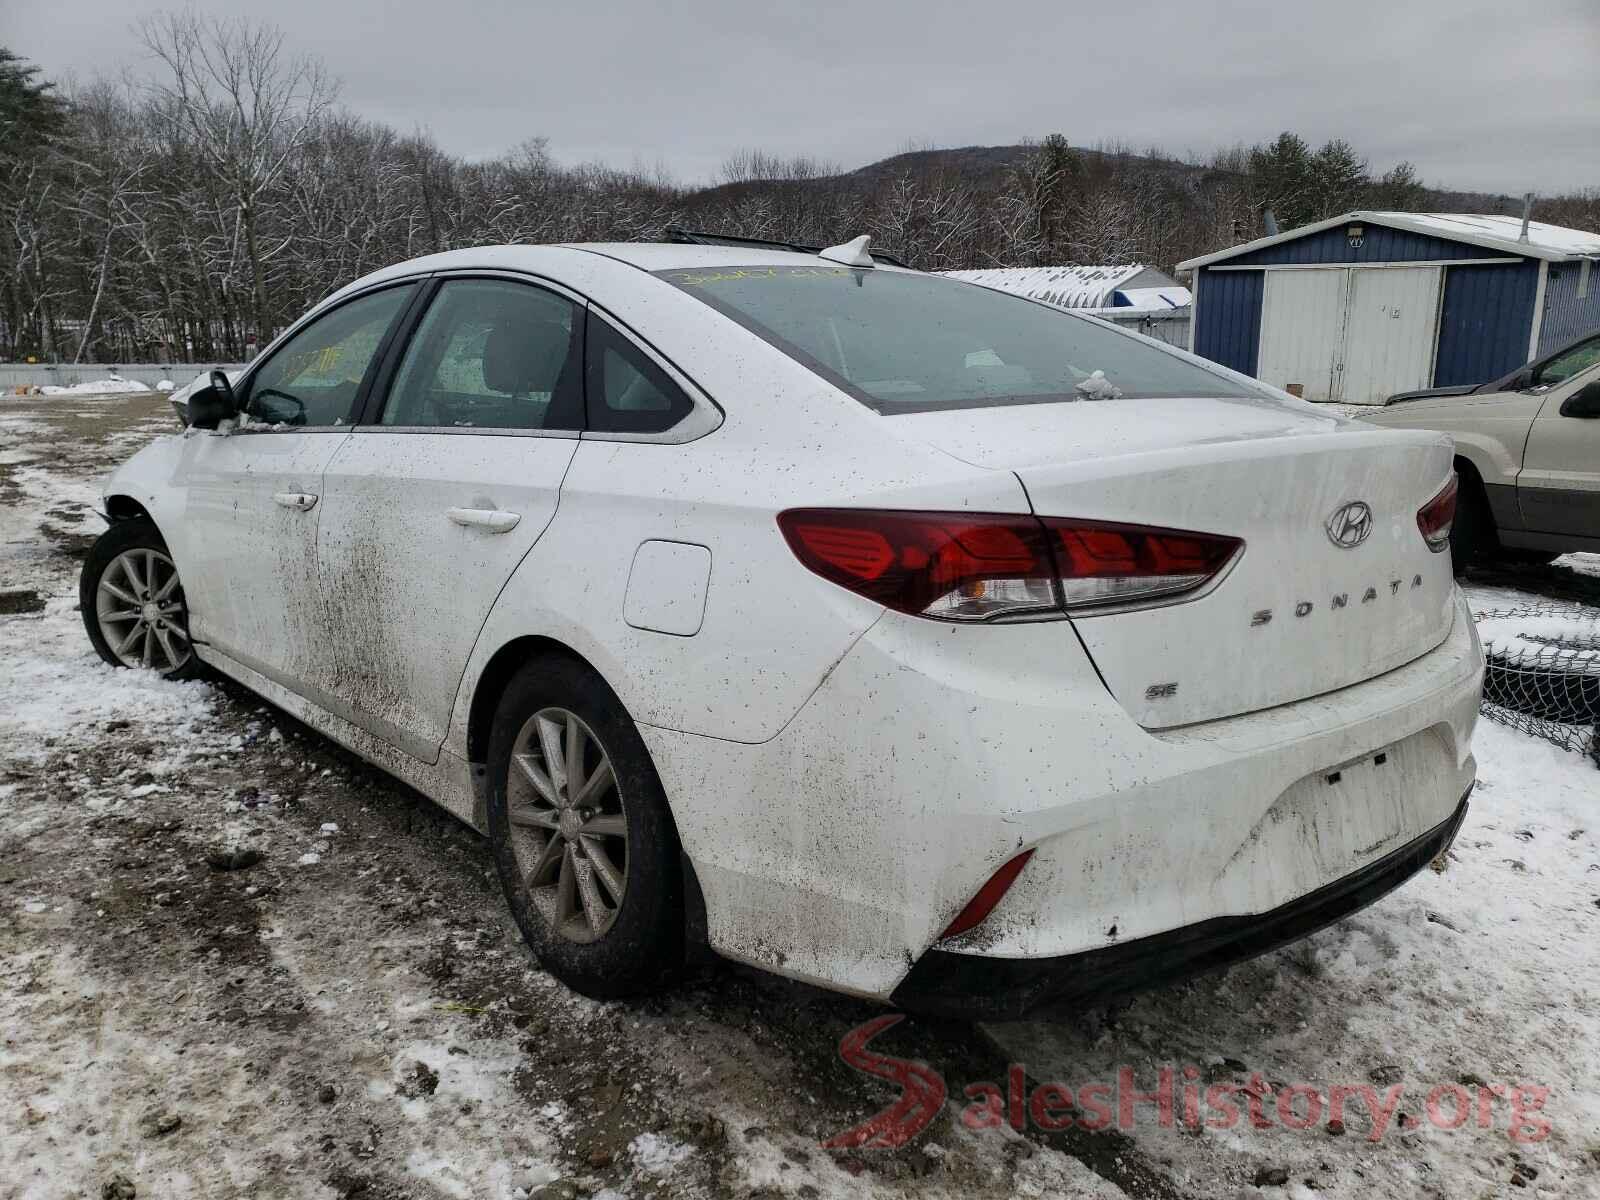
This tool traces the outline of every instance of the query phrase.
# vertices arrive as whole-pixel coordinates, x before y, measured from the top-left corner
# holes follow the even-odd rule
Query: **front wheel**
[[[564,984],[585,995],[606,999],[657,991],[676,977],[684,958],[684,904],[678,840],[662,788],[640,734],[614,694],[595,673],[569,658],[550,656],[531,661],[510,683],[497,711],[490,735],[488,825],[498,873],[514,918],[543,965]]]
[[[170,679],[197,678],[202,669],[188,636],[188,614],[178,571],[155,524],[146,518],[117,521],[99,537],[87,556],[80,579],[80,610],[89,638],[102,659],[113,666],[151,669]]]

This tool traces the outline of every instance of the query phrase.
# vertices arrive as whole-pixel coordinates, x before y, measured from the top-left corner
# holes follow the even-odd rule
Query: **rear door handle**
[[[501,510],[457,508],[452,507],[445,512],[449,520],[461,526],[482,528],[494,533],[503,533],[512,530],[520,521],[521,517],[518,513]]]
[[[274,493],[273,499],[278,505],[300,511],[307,511],[314,507],[318,500],[318,496],[314,494],[291,492]]]

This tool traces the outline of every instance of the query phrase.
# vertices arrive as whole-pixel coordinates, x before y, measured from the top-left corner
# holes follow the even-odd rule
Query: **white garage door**
[[[1335,376],[1343,334],[1348,273],[1345,268],[1266,270],[1257,378],[1274,386],[1287,389],[1298,384],[1305,399],[1319,401],[1333,400]]]
[[[1392,393],[1430,386],[1437,331],[1441,270],[1438,266],[1352,270],[1340,399],[1350,403],[1381,404]]]
[[[1430,385],[1436,339],[1442,268],[1435,266],[1368,268],[1334,267],[1266,270],[1257,377],[1282,389],[1297,383],[1307,400],[1380,405],[1392,393]]]

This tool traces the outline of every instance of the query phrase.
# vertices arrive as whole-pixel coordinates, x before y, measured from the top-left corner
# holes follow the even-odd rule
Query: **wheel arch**
[[[159,436],[145,445],[113,471],[102,486],[100,510],[112,524],[139,519],[151,520],[182,574],[190,567],[184,518],[187,508],[187,453],[196,443],[190,438],[179,436]]]
[[[147,507],[130,495],[123,493],[112,493],[104,497],[104,511],[106,516],[113,521],[120,521],[144,518],[155,522],[154,518]]]
[[[473,684],[467,723],[467,753],[476,779],[484,779],[493,718],[508,685],[520,669],[535,657],[552,656],[567,659],[594,673],[617,696],[617,690],[599,669],[585,656],[557,639],[539,635],[524,635],[513,639],[500,647],[489,659]],[[692,861],[682,849],[680,836],[679,860],[683,879],[685,914],[685,937],[691,961],[710,957],[706,905],[702,888]],[[677,820],[668,794],[666,811],[676,830]]]
[[[490,734],[495,712],[510,681],[523,666],[536,657],[551,656],[566,658],[604,678],[592,662],[563,642],[547,636],[525,635],[514,639],[499,648],[488,660],[474,683],[469,709],[467,731],[467,750],[469,762],[480,763],[487,761]]]
[[[1515,527],[1518,523],[1514,506],[1514,489],[1509,498],[1504,492],[1492,492],[1486,483],[1481,466],[1458,445],[1453,460],[1453,465],[1461,488],[1469,492],[1482,504],[1482,510],[1497,537],[1500,528],[1508,524]]]
[[[1469,463],[1482,485],[1495,484],[1514,487],[1521,463],[1521,444],[1517,445],[1515,452],[1500,439],[1470,431],[1451,429],[1450,433],[1454,442],[1453,453],[1456,463]]]

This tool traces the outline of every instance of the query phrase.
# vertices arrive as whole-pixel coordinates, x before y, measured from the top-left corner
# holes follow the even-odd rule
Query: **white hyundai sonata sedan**
[[[206,668],[234,679],[425,793],[489,838],[514,918],[549,971],[587,995],[616,996],[663,986],[698,949],[841,991],[926,1011],[996,1016],[1173,981],[1304,936],[1396,887],[1448,845],[1465,812],[1483,657],[1446,553],[1455,491],[1448,438],[1349,423],[1195,357],[1049,306],[875,260],[859,241],[817,253],[724,245],[640,244],[491,247],[420,258],[362,278],[309,312],[242,372],[190,391],[185,432],[145,447],[106,486],[108,529],[86,562],[80,598],[89,637],[107,661],[182,677]]]

